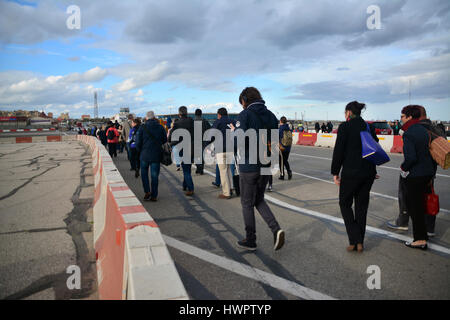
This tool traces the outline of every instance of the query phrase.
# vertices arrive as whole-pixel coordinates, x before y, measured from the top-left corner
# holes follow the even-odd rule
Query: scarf
[[[403,125],[401,129],[405,132],[413,125],[418,123],[421,121],[418,119],[411,119],[411,120],[407,122]]]

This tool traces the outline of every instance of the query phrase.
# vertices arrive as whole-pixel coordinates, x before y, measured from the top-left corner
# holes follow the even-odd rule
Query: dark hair
[[[423,108],[422,106],[416,105],[407,105],[409,106],[405,106],[402,110],[401,113],[406,115],[406,117],[412,116],[413,119],[417,119],[421,117],[421,107]]]
[[[187,111],[187,107],[183,106],[180,106],[178,112],[179,112],[179,116],[180,115],[183,117],[187,117],[188,113]]]
[[[219,114],[222,116],[227,116],[228,114],[227,109],[223,107],[221,108],[219,108],[217,112]]]
[[[197,116],[201,116],[202,114],[202,110],[200,109],[196,109],[195,112],[196,117]]]
[[[132,120],[138,127],[141,123],[141,120],[137,118]]]
[[[426,118],[427,116],[426,110],[423,106],[419,105],[416,106],[420,109],[421,113],[420,119],[421,118]]]
[[[288,119],[284,116],[283,115],[280,119],[280,122],[284,124],[286,124],[287,120]]]
[[[351,111],[354,115],[359,116],[361,115],[361,111],[366,108],[364,103],[360,103],[357,101],[353,101],[349,103],[348,103],[345,109],[347,111]]]
[[[259,100],[262,100],[262,97],[260,93],[256,88],[252,87],[246,87],[241,93],[239,97],[239,103],[242,104],[242,101],[247,105]]]

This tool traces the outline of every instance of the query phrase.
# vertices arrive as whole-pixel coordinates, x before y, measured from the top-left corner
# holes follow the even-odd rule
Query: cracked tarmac
[[[95,259],[92,241],[92,203],[94,191],[92,175],[92,166],[90,154],[82,144],[76,141],[64,143],[3,144],[0,148],[0,299],[97,299],[97,291]],[[81,271],[81,289],[69,290],[65,284],[70,275],[65,270],[71,265],[78,265]]]

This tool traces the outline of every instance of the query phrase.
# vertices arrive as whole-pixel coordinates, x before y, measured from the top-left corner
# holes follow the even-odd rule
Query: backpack
[[[108,130],[107,139],[110,140],[114,140],[116,136],[114,130],[113,131],[112,127]]]
[[[282,145],[286,147],[288,147],[292,145],[292,132],[290,130],[287,130],[283,131],[283,136],[281,142]]]
[[[450,168],[450,144],[447,140],[442,137],[437,135],[431,131],[428,131],[430,135],[429,136],[429,148],[431,156],[436,163],[442,168],[446,170],[446,169]],[[432,135],[436,136],[432,139]]]

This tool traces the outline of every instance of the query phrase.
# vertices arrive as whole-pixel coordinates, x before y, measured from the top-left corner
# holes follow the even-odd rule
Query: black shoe
[[[417,249],[426,250],[427,250],[428,246],[427,248],[427,244],[423,245],[412,245],[412,242],[405,242],[405,245],[408,247]]]
[[[249,241],[246,239],[242,240],[237,242],[237,246],[241,248],[253,251],[256,250],[257,247],[255,242],[253,241]]]
[[[292,172],[288,172],[288,180],[291,180],[292,178]]]
[[[220,183],[219,185],[214,182],[212,182],[212,185],[218,188],[220,187]]]
[[[151,193],[146,193],[143,199],[145,200],[143,201],[150,201],[151,199]]]
[[[139,176],[139,170],[136,170],[135,174],[135,178],[138,178]]]
[[[280,229],[275,233],[274,234],[274,250],[278,250],[282,248],[284,244],[285,238],[285,232],[281,229]]]
[[[284,180],[284,176],[281,176],[277,179],[281,180]]]
[[[134,168],[130,168],[130,171],[135,171],[135,169]]]

